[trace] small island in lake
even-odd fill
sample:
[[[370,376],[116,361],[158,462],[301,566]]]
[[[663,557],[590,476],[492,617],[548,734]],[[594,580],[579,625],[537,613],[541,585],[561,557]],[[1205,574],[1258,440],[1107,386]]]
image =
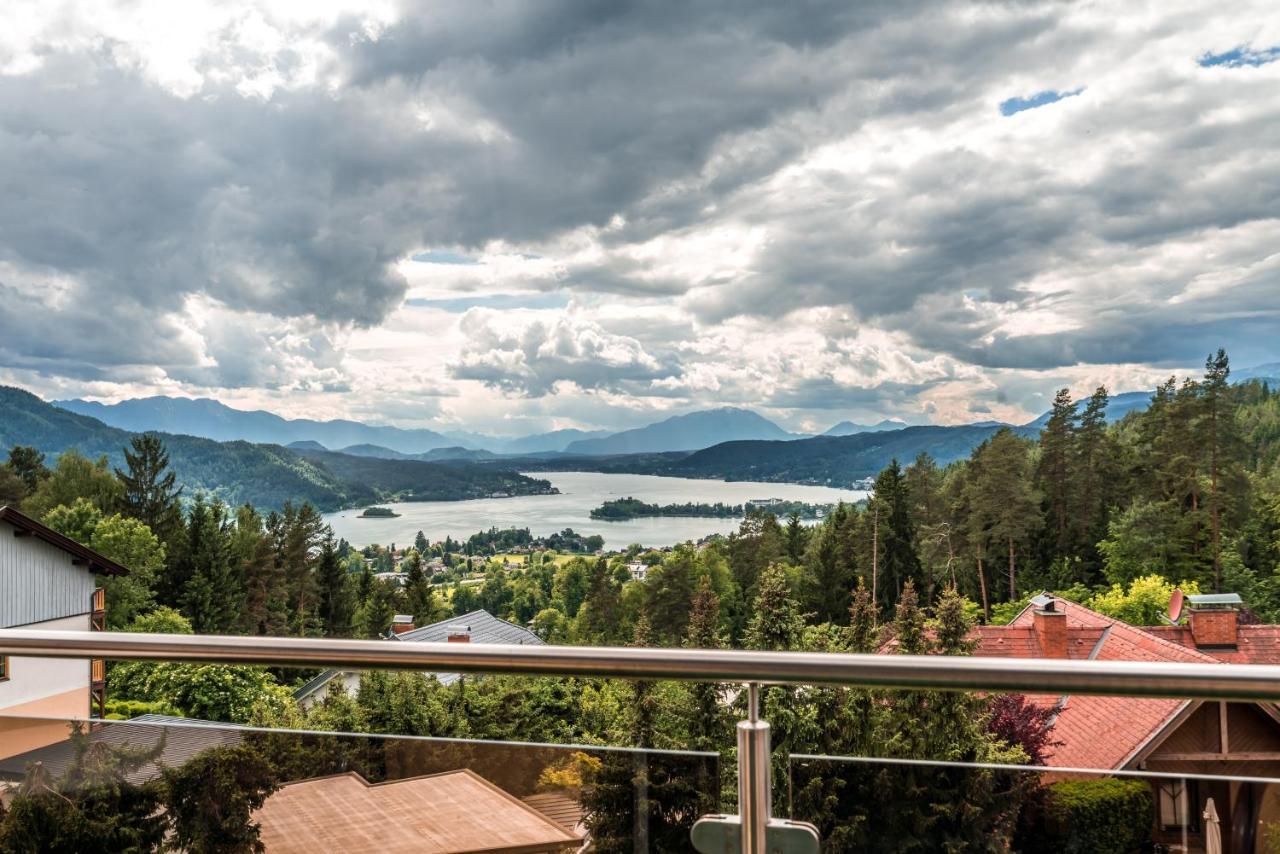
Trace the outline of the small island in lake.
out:
[[[741,518],[749,509],[756,508],[767,511],[779,517],[796,515],[803,519],[820,519],[833,509],[835,505],[770,499],[731,505],[720,503],[693,503],[658,505],[628,497],[604,502],[601,506],[590,511],[590,518],[603,521],[624,521],[638,518],[667,517]]]
[[[358,518],[397,518],[401,515],[386,507],[374,506],[365,509]]]

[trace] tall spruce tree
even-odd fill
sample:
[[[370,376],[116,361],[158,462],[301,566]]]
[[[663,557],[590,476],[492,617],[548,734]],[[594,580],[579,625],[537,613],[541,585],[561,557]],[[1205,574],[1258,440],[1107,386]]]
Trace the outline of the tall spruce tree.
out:
[[[356,604],[354,586],[346,567],[339,557],[337,547],[331,529],[325,529],[316,563],[316,574],[319,591],[319,614],[324,634],[329,637],[347,637],[351,635]]]
[[[168,452],[159,436],[149,433],[135,436],[123,451],[126,464],[125,470],[115,469],[116,476],[124,486],[120,501],[123,514],[141,520],[166,544],[170,543],[181,522],[180,498],[183,488],[176,486],[176,475],[169,467],[170,462]]]
[[[817,622],[843,623],[847,615],[850,588],[856,575],[856,551],[854,543],[859,514],[856,509],[841,503],[823,521],[810,536],[809,546],[804,558],[804,571],[799,580],[797,595],[802,609]]]
[[[876,478],[871,506],[868,512],[871,516],[874,568],[872,583],[873,594],[882,606],[891,607],[908,580],[919,587],[921,572],[920,561],[915,549],[915,526],[912,518],[911,501],[901,467],[895,458]]]
[[[190,509],[185,534],[185,552],[177,562],[178,576],[184,580],[178,594],[182,612],[189,618],[195,631],[204,634],[221,634],[234,632],[243,616],[239,607],[244,601],[244,592],[232,560],[230,529],[225,506],[220,501],[206,502],[202,496],[197,496]]]
[[[1223,530],[1236,506],[1236,496],[1242,496],[1246,490],[1241,468],[1242,445],[1235,417],[1235,408],[1228,382],[1230,374],[1229,360],[1224,350],[1220,349],[1206,360],[1205,372],[1201,387],[1201,403],[1197,433],[1202,443],[1208,477],[1208,489],[1205,495],[1205,511],[1209,521],[1214,591],[1221,591],[1223,571]]]

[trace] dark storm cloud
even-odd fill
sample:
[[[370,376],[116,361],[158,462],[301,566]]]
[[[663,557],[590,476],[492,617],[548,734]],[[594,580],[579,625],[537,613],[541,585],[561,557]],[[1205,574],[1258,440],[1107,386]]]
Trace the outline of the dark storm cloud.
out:
[[[236,89],[237,75],[303,67],[303,51],[287,46],[267,56],[224,33],[197,65],[207,76],[192,95],[173,94],[102,42],[85,51],[44,44],[35,69],[0,76],[0,287],[16,292],[24,314],[56,314],[57,324],[0,317],[0,363],[72,376],[110,377],[112,366],[151,365],[182,381],[211,385],[287,384],[291,375],[342,388],[331,330],[380,324],[407,293],[397,265],[408,256],[467,269],[492,241],[550,255],[577,239],[596,247],[540,281],[498,283],[512,292],[538,288],[679,304],[690,332],[745,314],[784,320],[799,308],[839,307],[866,324],[904,333],[917,348],[985,366],[1041,370],[1081,362],[1174,361],[1218,338],[1245,348],[1276,334],[1277,285],[1270,271],[1197,292],[1194,277],[1222,274],[1209,234],[1273,222],[1280,205],[1280,122],[1250,105],[1270,103],[1265,50],[1210,55],[1211,44],[1185,54],[1197,84],[1164,67],[1142,68],[1134,95],[1120,98],[1071,66],[1092,54],[1128,58],[1188,21],[1119,28],[1060,3],[829,2],[761,3],[473,2],[407,4],[386,28],[349,18],[323,34],[330,52],[316,84],[283,85],[260,97]],[[451,374],[518,395],[547,395],[561,379],[586,390],[672,395],[695,358],[647,334],[586,315],[511,329],[473,319]],[[746,272],[704,283],[670,271],[641,243],[719,226],[768,232]],[[867,131],[891,146],[847,149],[800,190],[773,180],[823,148]],[[861,403],[854,391],[820,380],[786,387],[775,406],[824,408],[823,400]],[[973,115],[988,118],[1007,139],[985,150],[947,137]],[[1002,319],[1030,309],[1055,310],[1074,328],[1009,332]],[[1186,263],[1142,266],[1133,256],[1200,240],[1204,250]],[[999,104],[1021,93],[1076,94],[1080,95],[1002,118]],[[201,328],[200,313],[220,312],[263,327],[219,334]],[[1052,136],[1022,139],[1014,128],[1053,115],[1064,117]],[[492,296],[419,303],[452,310],[512,304]],[[1070,273],[1054,294],[1027,284],[1059,269]],[[886,405],[929,384],[876,388]],[[1246,265],[1268,244],[1260,239],[1232,251]],[[524,306],[569,309],[531,298]]]

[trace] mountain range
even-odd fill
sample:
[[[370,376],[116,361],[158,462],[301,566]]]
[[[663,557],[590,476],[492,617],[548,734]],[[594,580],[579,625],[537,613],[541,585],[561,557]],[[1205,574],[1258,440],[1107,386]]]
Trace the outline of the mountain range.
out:
[[[106,404],[81,400],[56,401],[55,405],[123,430],[164,432],[224,441],[241,440],[317,451],[323,450],[370,458],[424,461],[489,460],[496,456],[527,458],[567,454],[576,458],[697,451],[725,442],[756,440],[779,441],[805,440],[813,436],[792,433],[749,409],[726,407],[692,412],[620,432],[565,429],[520,437],[496,437],[468,431],[439,431],[423,428],[402,428],[345,420],[287,419],[270,412],[237,410],[215,400],[166,397],[148,397]],[[886,419],[870,425],[841,420],[821,435],[830,438],[893,432],[909,429],[903,421]],[[1145,408],[1152,393],[1141,391],[1113,395],[1108,405],[1107,420],[1117,420],[1128,412]],[[1232,381],[1280,378],[1280,362],[1234,371]],[[1023,425],[1038,430],[1048,421],[1049,412]],[[1010,426],[997,421],[986,421],[962,426],[980,428]]]
[[[389,500],[447,500],[480,497],[494,493],[527,494],[545,491],[549,485],[501,468],[470,463],[370,458],[329,452],[322,449],[301,451],[276,445],[238,440],[225,443],[202,437],[160,432],[179,483],[189,492],[204,491],[234,505],[247,502],[264,509],[278,509],[287,501],[308,501],[322,510]],[[111,465],[124,466],[123,451],[135,433],[48,403],[22,389],[0,386],[0,448],[6,449],[18,444],[32,446],[52,457],[72,448],[91,458],[106,456]]]

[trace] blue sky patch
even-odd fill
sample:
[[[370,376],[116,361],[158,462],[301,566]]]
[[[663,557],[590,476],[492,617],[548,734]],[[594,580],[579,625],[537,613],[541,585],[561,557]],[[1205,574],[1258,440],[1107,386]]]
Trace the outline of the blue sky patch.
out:
[[[1007,117],[1023,111],[1033,109],[1060,101],[1065,98],[1076,96],[1084,91],[1084,87],[1079,87],[1073,90],[1061,92],[1054,90],[1045,90],[1025,98],[1021,97],[1010,98],[1000,103],[999,108],[1001,114]]]
[[[474,257],[446,250],[431,250],[426,252],[419,253],[412,256],[413,261],[421,263],[447,264],[454,265],[472,265],[480,263]]]
[[[484,307],[498,309],[561,309],[569,304],[569,296],[562,294],[548,293],[546,294],[497,294],[440,299],[413,298],[406,300],[406,304],[413,307],[431,308],[459,314],[473,307]]]
[[[1198,59],[1198,64],[1202,67],[1224,66],[1228,68],[1255,67],[1280,60],[1280,46],[1256,50],[1247,44],[1243,44],[1225,52],[1215,54],[1208,51]]]

